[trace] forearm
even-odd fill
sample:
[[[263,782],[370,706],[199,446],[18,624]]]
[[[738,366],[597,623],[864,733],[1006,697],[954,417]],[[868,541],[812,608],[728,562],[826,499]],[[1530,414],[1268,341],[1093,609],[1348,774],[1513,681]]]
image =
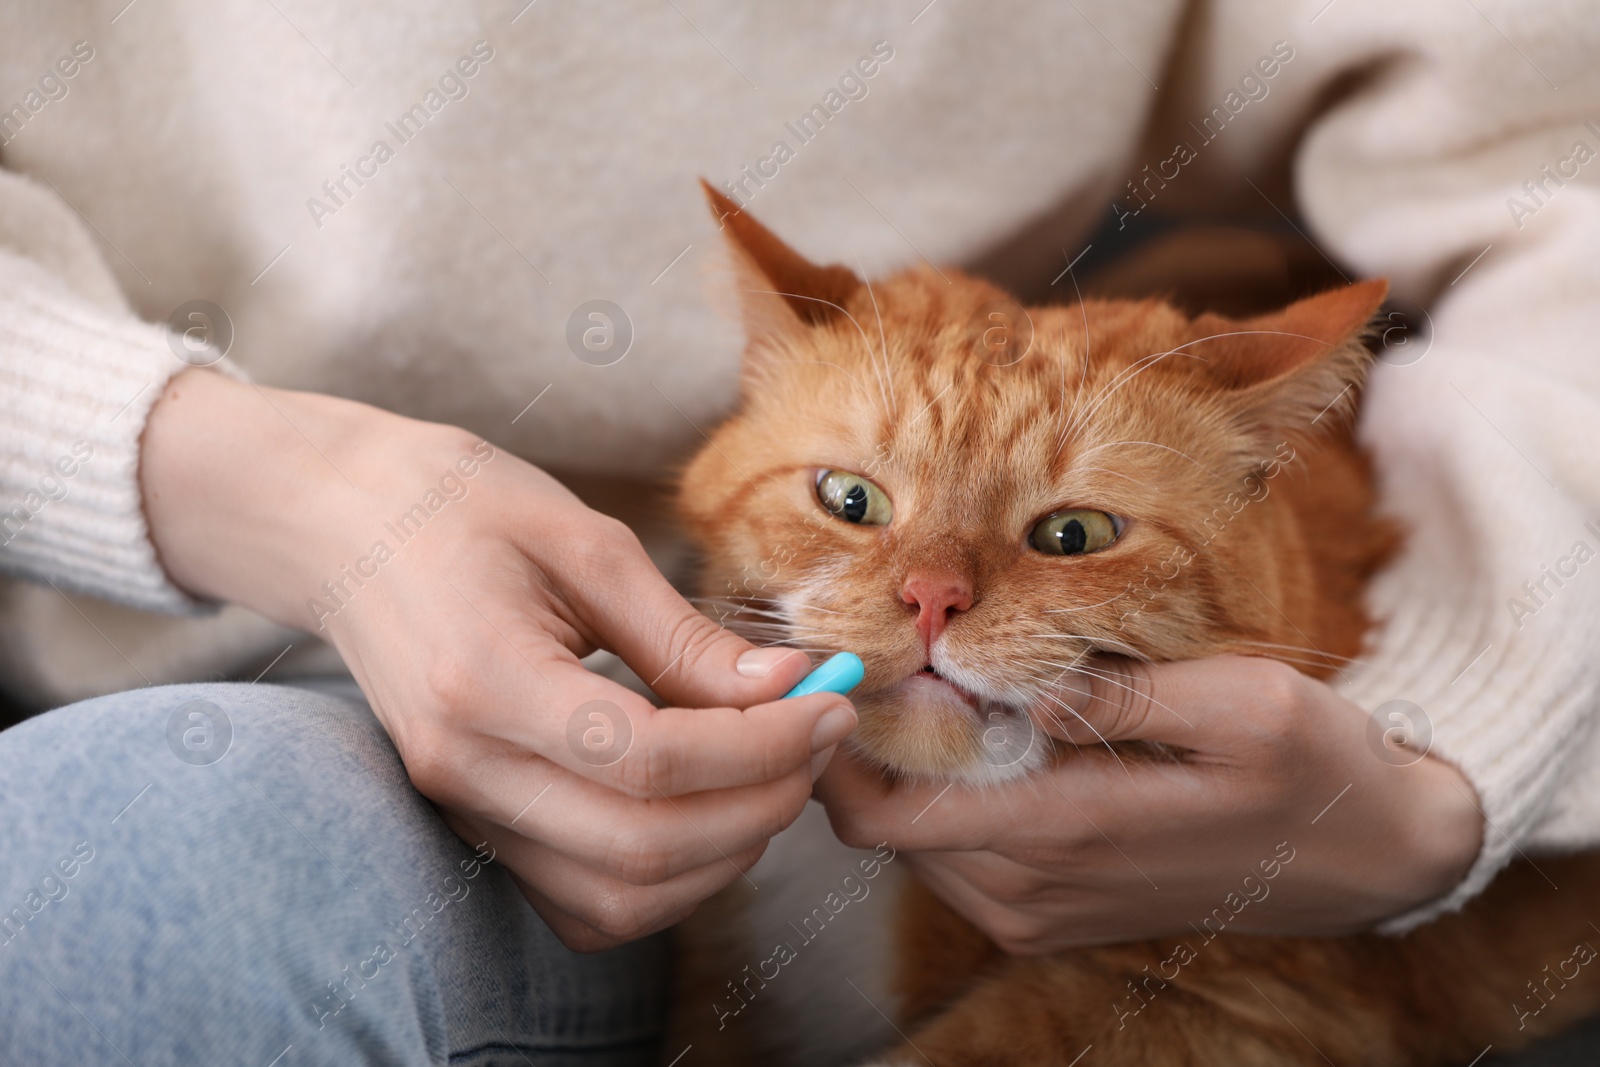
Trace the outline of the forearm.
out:
[[[1476,788],[1487,825],[1480,859],[1457,890],[1391,925],[1398,930],[1463,904],[1519,853],[1600,845],[1600,820],[1587,779],[1600,750],[1600,673],[1591,650],[1600,642],[1600,587],[1587,572],[1600,543],[1590,523],[1600,512],[1593,454],[1600,445],[1600,381],[1593,357],[1600,279],[1593,250],[1600,238],[1600,194],[1571,160],[1575,142],[1596,143],[1584,120],[1600,113],[1600,99],[1574,69],[1547,68],[1571,92],[1552,95],[1538,79],[1522,80],[1524,54],[1549,55],[1552,26],[1534,18],[1511,27],[1514,49],[1470,12],[1460,16],[1462,41],[1475,34],[1484,47],[1439,49],[1326,115],[1307,135],[1297,166],[1303,210],[1330,253],[1363,273],[1389,275],[1403,298],[1427,304],[1406,351],[1385,350],[1365,398],[1362,431],[1375,456],[1383,506],[1408,531],[1405,551],[1372,585],[1372,605],[1383,624],[1370,655],[1343,678],[1342,691],[1370,710],[1399,698],[1415,705],[1431,728],[1433,752],[1460,767]],[[1535,217],[1506,194],[1567,158],[1568,182],[1547,182]],[[1447,84],[1469,93],[1443,115],[1430,107]],[[1571,47],[1557,53],[1570,65],[1584,53]]]
[[[448,453],[447,441],[467,438],[461,431],[407,419],[362,404],[321,395],[258,387],[200,369],[172,378],[152,412],[143,439],[140,477],[151,534],[166,570],[179,585],[199,597],[241,604],[285,625],[308,630],[316,625],[306,603],[372,542],[406,472],[389,461],[419,441]]]

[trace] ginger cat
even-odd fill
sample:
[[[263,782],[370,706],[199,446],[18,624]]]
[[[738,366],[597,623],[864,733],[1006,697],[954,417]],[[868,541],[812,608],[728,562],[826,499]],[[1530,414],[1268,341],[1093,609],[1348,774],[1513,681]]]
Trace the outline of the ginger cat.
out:
[[[1367,627],[1361,591],[1397,543],[1397,533],[1373,515],[1370,470],[1349,429],[1369,360],[1363,332],[1387,291],[1381,280],[1347,285],[1256,318],[1191,317],[1158,300],[1088,300],[1081,306],[1020,309],[995,287],[955,271],[909,270],[869,285],[843,266],[815,266],[707,186],[732,254],[748,338],[741,407],[690,463],[681,482],[680,511],[705,556],[704,585],[730,623],[761,641],[860,654],[867,668],[851,750],[890,774],[979,784],[1021,777],[1064,755],[1026,725],[1025,706],[1051,703],[1057,681],[1098,651],[1160,662],[1232,652],[1278,657],[1319,678],[1360,653]],[[1399,937],[1282,938],[1216,933],[1214,923],[1189,935],[1026,958],[1007,957],[880,853],[845,853],[826,875],[849,895],[853,932],[830,933],[829,992],[804,991],[776,969],[810,946],[813,925],[760,930],[750,914],[759,896],[738,882],[681,929],[684,961],[673,1054],[693,1040],[693,1063],[823,1063],[878,1049],[873,1064],[992,1065],[1465,1065],[1490,1045],[1503,1052],[1600,1010],[1600,967],[1587,967],[1600,936],[1583,909],[1600,891],[1597,857],[1552,858],[1513,866],[1464,910]],[[893,1021],[851,1038],[847,981]],[[787,877],[829,867],[814,839]],[[880,1002],[866,994],[864,971],[887,966]],[[1183,758],[1124,746],[1121,758]]]

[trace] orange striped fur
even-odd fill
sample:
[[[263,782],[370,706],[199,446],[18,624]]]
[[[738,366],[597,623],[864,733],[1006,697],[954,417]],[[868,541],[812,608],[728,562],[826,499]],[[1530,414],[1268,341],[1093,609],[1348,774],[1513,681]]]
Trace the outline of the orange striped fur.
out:
[[[729,623],[762,642],[860,654],[867,666],[852,749],[888,774],[983,783],[1024,775],[1056,757],[1042,740],[1012,762],[985,757],[985,732],[997,724],[1025,731],[1025,707],[1049,702],[1062,676],[1096,652],[1172,661],[1226,652],[1273,655],[1319,677],[1360,652],[1367,628],[1361,589],[1394,548],[1398,533],[1373,516],[1370,469],[1349,428],[1369,359],[1363,330],[1385,294],[1383,282],[1358,282],[1247,320],[1185,315],[1161,300],[1092,299],[1075,306],[1020,309],[994,286],[952,270],[909,270],[868,284],[843,267],[814,267],[728,201],[707,189],[728,240],[749,339],[740,407],[683,473],[680,512],[704,554],[703,589]],[[1405,936],[1296,939],[1220,935],[1129,1024],[1113,1008],[1142,977],[1177,953],[1182,938],[1012,960],[920,888],[901,902],[897,972],[909,1045],[885,1052],[885,1062],[956,1067],[1069,1064],[1092,1044],[1083,1064],[1463,1064],[1490,1042],[1503,1051],[1600,1008],[1600,967],[1589,968],[1525,1029],[1516,1024],[1527,981],[1594,935],[1580,909],[1600,888],[1600,865],[1584,856],[1542,865],[1564,888],[1558,893],[1523,866],[1511,869],[1466,910]],[[1041,517],[1076,506],[1120,516],[1121,536],[1103,552],[1051,557],[1029,547],[1028,532]],[[823,511],[815,493],[819,469],[868,476],[893,502],[887,526],[851,525]],[[904,589],[927,573],[965,590],[931,658]]]

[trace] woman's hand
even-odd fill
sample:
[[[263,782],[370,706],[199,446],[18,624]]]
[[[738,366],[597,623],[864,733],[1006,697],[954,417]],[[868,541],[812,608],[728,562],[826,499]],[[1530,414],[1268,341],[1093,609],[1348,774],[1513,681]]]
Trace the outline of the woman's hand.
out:
[[[833,746],[855,726],[855,712],[844,698],[823,694],[774,704],[807,670],[799,652],[755,648],[707,620],[675,593],[625,526],[588,508],[547,474],[461,431],[322,396],[264,389],[196,369],[174,379],[153,411],[143,442],[141,479],[154,542],[172,579],[197,595],[246,605],[285,625],[320,632],[338,648],[393,740],[413,781],[469,843],[487,842],[552,929],[574,949],[602,949],[670,925],[755,863],[770,837],[798,816]],[[596,647],[612,650],[673,707],[660,708],[579,665]]]
[[[816,788],[841,839],[867,848],[884,841],[903,851],[930,889],[1009,952],[1025,954],[1207,929],[1260,934],[1333,934],[1358,930],[1444,894],[1462,878],[1480,849],[1483,822],[1472,788],[1449,763],[1400,751],[1382,759],[1369,742],[1367,713],[1326,686],[1272,660],[1227,656],[1168,665],[1108,664],[1116,681],[1087,680],[1067,699],[1107,740],[1158,742],[1188,750],[1180,759],[1114,758],[1084,724],[1037,713],[1039,728],[1080,748],[1044,773],[985,791],[934,784],[894,785],[852,759],[836,758]]]

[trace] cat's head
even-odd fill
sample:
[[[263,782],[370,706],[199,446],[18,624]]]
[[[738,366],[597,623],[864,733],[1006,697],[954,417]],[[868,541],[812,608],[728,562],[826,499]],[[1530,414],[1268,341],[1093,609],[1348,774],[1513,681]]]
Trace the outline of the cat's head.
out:
[[[705,558],[702,587],[709,610],[759,643],[785,642],[820,656],[847,649],[865,661],[854,750],[896,774],[981,781],[1009,779],[1049,760],[1049,744],[1033,730],[1026,711],[1070,717],[1058,683],[1097,651],[1162,661],[1279,643],[1305,649],[1327,631],[1318,611],[1353,589],[1329,588],[1324,552],[1370,570],[1374,551],[1359,552],[1371,497],[1345,428],[1370,356],[1360,336],[1386,291],[1382,281],[1353,284],[1249,321],[1186,315],[1159,301],[1103,301],[1021,310],[994,286],[952,270],[912,269],[869,284],[845,267],[812,265],[718,193],[707,190],[727,237],[748,339],[739,409],[686,468],[679,507]],[[1338,462],[1327,461],[1329,437],[1344,441]]]

